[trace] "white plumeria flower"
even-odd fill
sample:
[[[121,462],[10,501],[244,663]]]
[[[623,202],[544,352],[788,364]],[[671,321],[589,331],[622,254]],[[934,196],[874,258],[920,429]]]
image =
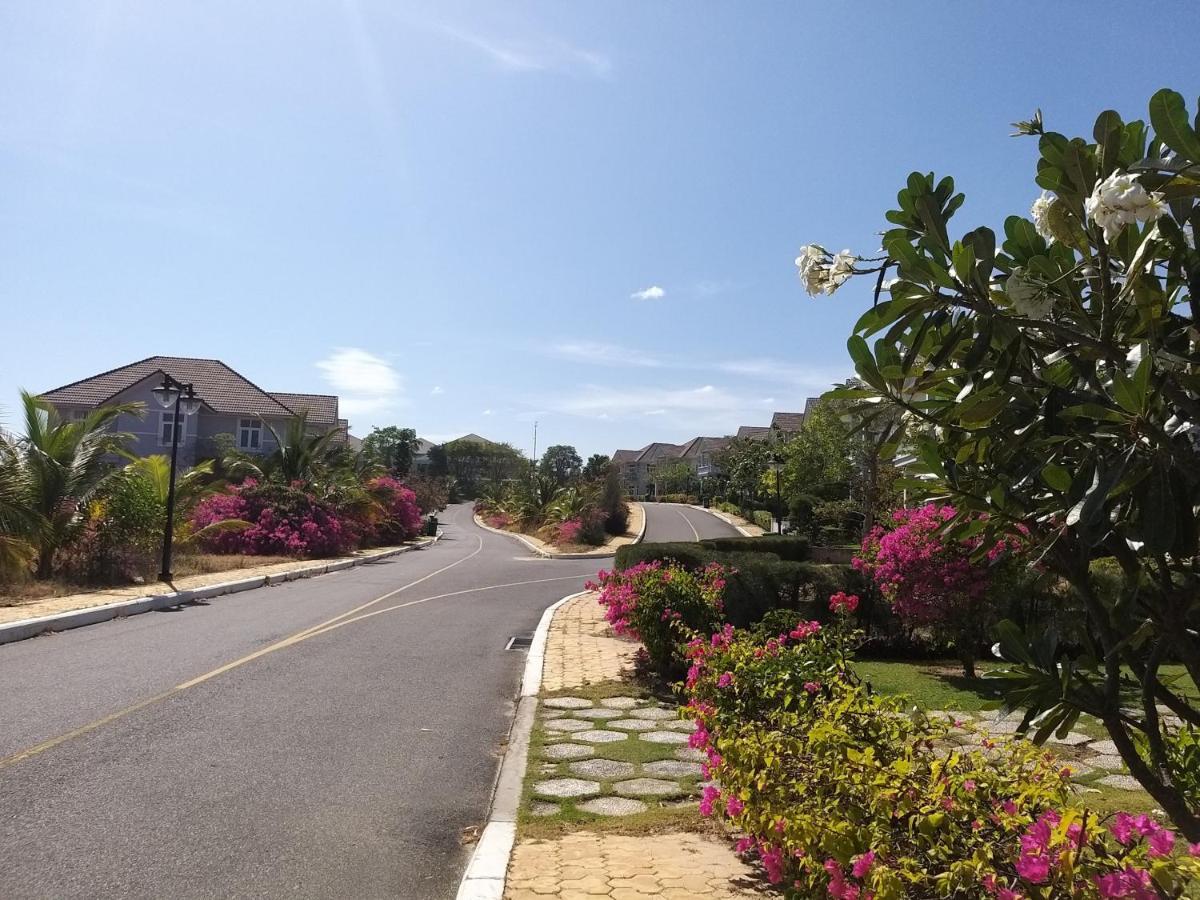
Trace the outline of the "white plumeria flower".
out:
[[[830,266],[829,273],[830,286],[827,291],[830,295],[854,273],[853,268],[857,258],[849,249],[845,249],[834,255]]]
[[[1031,209],[1031,214],[1038,234],[1049,242],[1054,242],[1054,236],[1050,228],[1049,221],[1050,209],[1056,198],[1050,191],[1043,190],[1041,194],[1033,203]]]
[[[811,296],[815,297],[827,291],[828,279],[828,252],[818,245],[810,244],[802,247],[795,261],[800,278],[804,282],[807,293]]]
[[[1029,277],[1026,271],[1021,266],[1013,269],[1006,282],[1005,291],[1015,311],[1023,317],[1041,320],[1048,319],[1054,304],[1054,297],[1041,283]]]
[[[1092,194],[1085,202],[1085,211],[1088,217],[1102,227],[1105,240],[1111,242],[1117,238],[1125,226],[1137,222],[1154,221],[1166,212],[1165,200],[1160,192],[1148,192],[1134,176],[1127,173],[1115,172],[1096,184]]]

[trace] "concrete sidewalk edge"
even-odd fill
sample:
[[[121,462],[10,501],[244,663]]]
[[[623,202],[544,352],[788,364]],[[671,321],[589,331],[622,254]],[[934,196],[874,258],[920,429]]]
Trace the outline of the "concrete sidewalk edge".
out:
[[[616,550],[606,551],[596,551],[576,553],[554,553],[536,545],[524,535],[514,532],[496,528],[486,524],[478,514],[473,513],[474,523],[479,527],[494,534],[518,540],[528,549],[539,557],[550,559],[603,559],[615,557]],[[646,517],[643,507],[642,526],[636,537],[629,543],[634,544],[642,542],[646,529]]]
[[[517,817],[528,756],[529,740],[534,724],[550,624],[557,610],[568,602],[588,593],[582,590],[562,598],[545,610],[536,629],[523,674],[516,711],[509,735],[507,748],[500,765],[488,819],[462,878],[455,900],[502,900],[509,862],[515,842]]]
[[[333,562],[300,566],[295,569],[190,589],[168,592],[34,618],[21,620],[0,625],[0,645],[26,639],[43,633],[61,631],[216,597],[348,569],[430,546],[440,540],[440,534],[430,539],[368,556],[337,560]]]

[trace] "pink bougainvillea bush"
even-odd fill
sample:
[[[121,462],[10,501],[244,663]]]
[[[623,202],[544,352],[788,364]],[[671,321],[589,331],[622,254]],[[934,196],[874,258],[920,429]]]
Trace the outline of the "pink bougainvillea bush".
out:
[[[968,674],[973,676],[973,650],[988,638],[995,616],[995,599],[1011,580],[1020,546],[1019,539],[1001,540],[983,550],[978,538],[962,541],[947,537],[941,532],[957,513],[952,506],[933,504],[896,510],[891,528],[875,527],[867,535],[853,565],[872,580],[907,628],[931,630],[939,639],[952,640]]]
[[[771,882],[792,900],[828,897],[855,900],[950,897],[1043,900],[1054,898],[1176,898],[1200,896],[1200,845],[1186,845],[1167,824],[1148,816],[1123,814],[1101,817],[1078,806],[1065,769],[1048,753],[1022,741],[998,741],[958,723],[905,712],[903,701],[878,697],[860,682],[847,661],[859,637],[849,624],[857,597],[834,595],[831,622],[799,621],[792,629],[766,637],[728,627],[688,643],[687,714],[697,725],[690,744],[707,755],[701,812],[727,820],[742,836],[738,850],[759,860]]]
[[[228,493],[211,495],[198,503],[192,514],[191,525],[201,545],[210,552],[255,555],[287,555],[301,557],[315,557],[344,555],[358,548],[363,534],[361,526],[353,520],[336,514],[329,506],[297,487],[260,483],[250,479],[230,489]]]
[[[682,670],[683,661],[679,649],[692,631],[712,631],[721,620],[723,612],[722,596],[729,571],[715,562],[696,573],[676,564],[653,561],[637,564],[622,571],[600,572],[598,583],[588,585],[589,589],[599,591],[599,602],[604,607],[606,619],[617,633],[640,639],[645,647],[649,662],[659,673],[669,675]]]
[[[369,519],[369,533],[364,536],[370,543],[383,544],[395,544],[414,539],[421,533],[422,519],[414,491],[395,479],[387,476],[380,476],[369,481],[366,486],[368,492],[376,502],[379,512]]]

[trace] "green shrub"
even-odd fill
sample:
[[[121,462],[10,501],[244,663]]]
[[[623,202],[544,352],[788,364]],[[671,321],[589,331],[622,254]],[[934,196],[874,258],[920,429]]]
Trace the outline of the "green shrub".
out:
[[[723,610],[721,596],[725,586],[724,569],[715,563],[696,571],[671,563],[653,561],[636,565],[622,571],[600,572],[598,584],[589,584],[588,589],[600,591],[599,602],[605,610],[605,617],[618,634],[636,637],[643,643],[649,663],[660,675],[677,678],[683,671],[682,643],[695,632],[710,633],[720,623]]]
[[[775,520],[771,512],[767,510],[755,510],[745,517],[759,527],[768,532],[772,531],[775,527]]]
[[[718,551],[710,541],[633,544],[618,548],[614,567],[618,570],[625,570],[640,563],[672,561],[696,573],[715,562],[728,570],[725,592],[725,620],[741,628],[757,623],[771,609],[810,610],[814,596],[823,597],[839,591],[859,591],[862,585],[862,577],[849,565],[824,565],[781,559],[777,553],[766,551],[777,545],[790,553],[799,554],[802,539],[780,538],[752,538],[746,539],[714,539],[723,546],[733,546],[754,549],[735,553]]]
[[[783,560],[801,562],[808,560],[811,555],[810,543],[806,537],[798,536],[767,535],[762,537],[728,537],[704,539],[700,541],[701,545],[718,552],[747,553],[761,552],[774,554]]]
[[[687,715],[698,723],[690,745],[707,753],[702,813],[724,817],[743,837],[737,849],[758,856],[771,882],[782,886],[786,898],[928,898],[1187,897],[1200,885],[1200,863],[1173,834],[1150,818],[1118,814],[1109,827],[1094,813],[1071,808],[1067,770],[1059,770],[1054,757],[1023,741],[999,741],[917,713],[905,715],[903,698],[883,698],[866,689],[846,662],[858,638],[844,614],[828,626],[801,621],[782,637],[754,635],[728,628],[688,644]],[[853,597],[839,600],[852,610]],[[1125,892],[1135,883],[1145,890]]]

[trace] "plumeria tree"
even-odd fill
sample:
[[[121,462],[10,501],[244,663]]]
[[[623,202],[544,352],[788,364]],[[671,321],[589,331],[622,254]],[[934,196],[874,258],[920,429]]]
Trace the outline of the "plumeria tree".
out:
[[[913,487],[953,504],[958,514],[944,526],[947,537],[997,539],[1024,525],[1037,563],[1061,580],[1086,613],[1069,619],[1069,635],[1047,628],[1026,636],[1012,622],[998,625],[1011,694],[1037,738],[1067,731],[1083,711],[1101,719],[1130,771],[1193,842],[1200,839],[1200,711],[1194,697],[1163,666],[1176,662],[1200,685],[1200,448],[1200,250],[1200,136],[1180,94],[1162,89],[1149,102],[1149,125],[1105,111],[1097,118],[1091,141],[1047,131],[1039,113],[1016,130],[1039,141],[1038,195],[1028,217],[1008,217],[1002,239],[983,226],[952,240],[948,222],[964,200],[951,179],[913,172],[886,219],[891,223],[877,258],[806,246],[796,262],[811,294],[829,294],[856,274],[873,278],[875,302],[859,320],[847,345],[865,387],[837,392],[873,412],[904,415],[892,443],[910,440],[918,459]],[[1098,557],[1110,557],[1122,573],[1116,594],[1102,592],[1088,570]]]

